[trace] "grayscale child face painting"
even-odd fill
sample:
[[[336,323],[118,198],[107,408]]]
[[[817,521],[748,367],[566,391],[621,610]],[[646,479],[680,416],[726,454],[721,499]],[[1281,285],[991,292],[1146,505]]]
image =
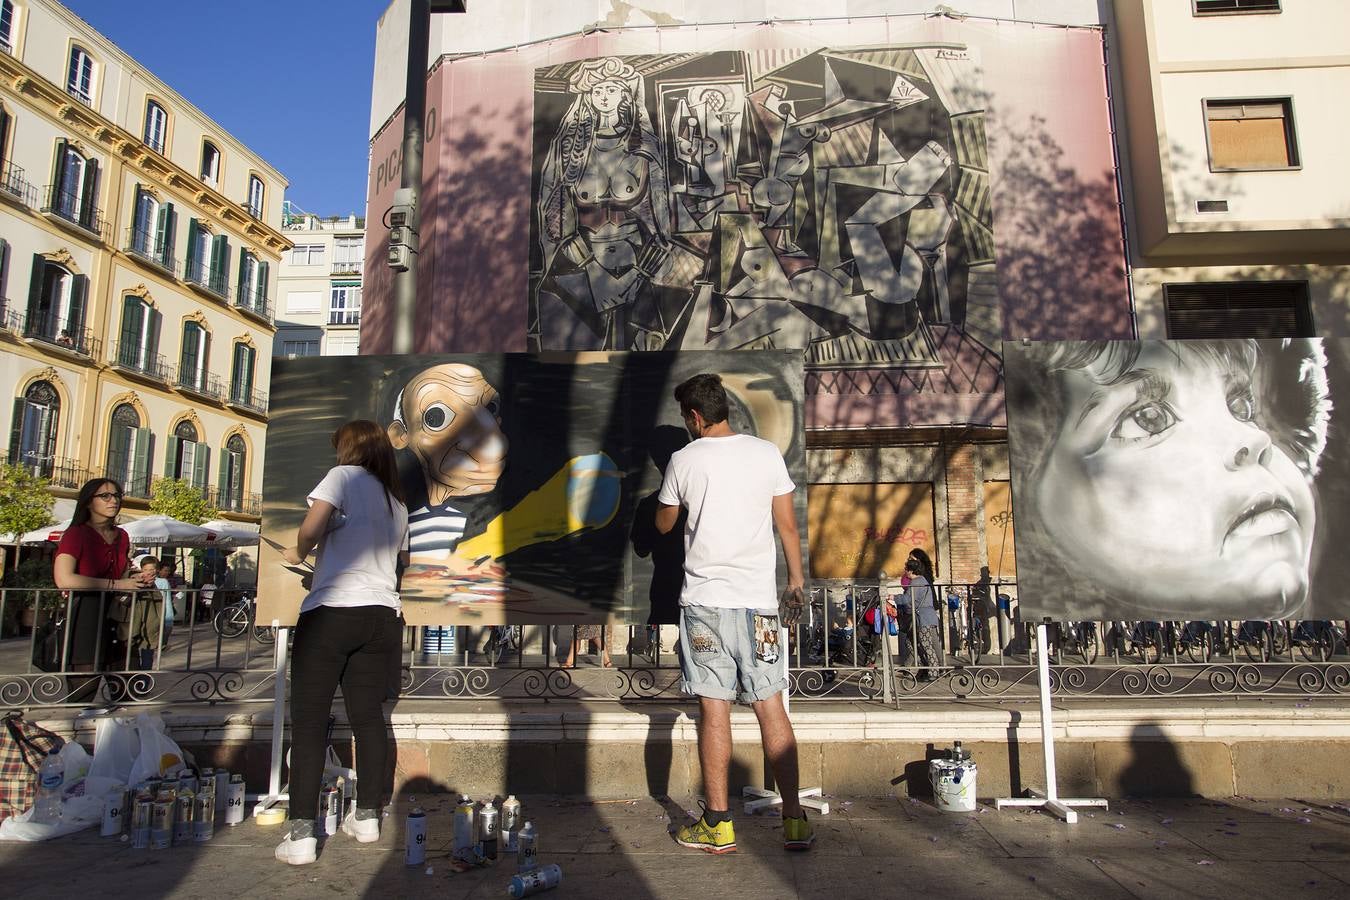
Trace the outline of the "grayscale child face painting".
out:
[[[1186,607],[1198,610],[1231,610],[1231,617],[1282,617],[1302,606],[1307,597],[1316,511],[1310,481],[1261,423],[1258,375],[1231,360],[1180,350],[1178,344],[1150,343],[1125,373],[1106,372],[1104,360],[1056,373],[1064,399],[1062,416],[1032,498],[1036,511],[1063,555],[1103,584],[1120,586],[1137,601],[1140,614]]]

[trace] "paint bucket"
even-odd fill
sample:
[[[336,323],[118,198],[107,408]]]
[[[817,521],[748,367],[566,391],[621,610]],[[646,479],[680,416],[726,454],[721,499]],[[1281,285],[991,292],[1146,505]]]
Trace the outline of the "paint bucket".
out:
[[[959,762],[948,759],[932,759],[929,764],[929,773],[935,802],[938,809],[945,812],[972,812],[976,809],[977,769],[975,761],[967,759]]]

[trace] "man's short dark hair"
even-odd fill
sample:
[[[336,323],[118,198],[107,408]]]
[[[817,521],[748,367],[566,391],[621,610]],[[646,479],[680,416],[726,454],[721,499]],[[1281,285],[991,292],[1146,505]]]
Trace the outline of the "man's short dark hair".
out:
[[[683,412],[697,411],[708,424],[714,424],[727,420],[729,413],[729,406],[726,393],[719,375],[711,373],[701,373],[688,379],[675,388],[674,395]]]

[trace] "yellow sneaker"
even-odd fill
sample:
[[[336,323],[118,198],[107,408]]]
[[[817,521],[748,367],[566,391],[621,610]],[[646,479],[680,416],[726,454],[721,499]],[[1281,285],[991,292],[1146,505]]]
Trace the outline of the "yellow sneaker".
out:
[[[804,851],[809,850],[815,839],[814,831],[807,820],[804,809],[800,818],[789,818],[784,816],[782,820],[784,832],[784,849],[790,851]]]
[[[736,847],[733,824],[729,819],[714,826],[708,825],[704,818],[701,817],[691,824],[681,826],[676,833],[676,842],[682,846],[720,855],[735,852]]]

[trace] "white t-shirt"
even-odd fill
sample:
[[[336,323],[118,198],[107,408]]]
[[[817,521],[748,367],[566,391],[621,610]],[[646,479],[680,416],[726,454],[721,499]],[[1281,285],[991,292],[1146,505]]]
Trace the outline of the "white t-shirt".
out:
[[[792,492],[795,488],[776,445],[750,435],[736,434],[719,437],[702,437],[673,454],[657,499],[662,505],[687,507],[682,605],[748,609],[777,608],[775,575],[777,555],[772,518],[772,498]]]
[[[336,507],[332,522],[341,522],[327,531],[319,540],[312,588],[301,608],[302,613],[321,606],[348,607],[378,604],[400,610],[400,599],[396,589],[397,554],[408,547],[408,511],[400,501],[392,500],[391,514],[383,486],[375,476],[361,466],[341,465],[332,468],[308,496],[308,502],[325,501]]]

